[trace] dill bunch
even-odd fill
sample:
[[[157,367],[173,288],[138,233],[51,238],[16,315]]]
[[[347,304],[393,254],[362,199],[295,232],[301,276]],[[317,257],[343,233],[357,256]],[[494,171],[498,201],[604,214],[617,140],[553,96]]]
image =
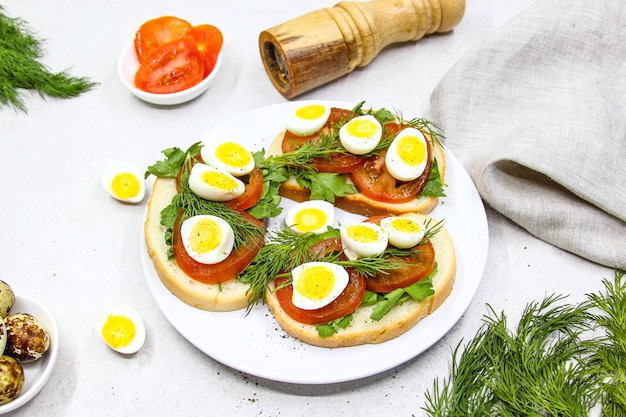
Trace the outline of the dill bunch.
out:
[[[43,56],[42,40],[36,37],[23,19],[8,17],[0,4],[0,105],[10,106],[17,110],[26,112],[27,110],[20,90],[34,90],[42,97],[49,96],[59,98],[72,98],[93,88],[98,84],[85,77],[77,77],[70,75],[68,70],[57,72],[52,71],[38,60]]]

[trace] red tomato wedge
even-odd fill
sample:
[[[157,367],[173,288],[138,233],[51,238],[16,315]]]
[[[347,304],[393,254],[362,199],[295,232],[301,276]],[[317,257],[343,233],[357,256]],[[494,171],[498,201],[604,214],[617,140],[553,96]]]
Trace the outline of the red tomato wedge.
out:
[[[221,31],[215,26],[208,24],[202,24],[193,27],[190,34],[194,39],[198,49],[204,57],[205,65],[204,77],[208,76],[212,71],[215,66],[218,56],[222,48],[223,42],[223,36]]]
[[[365,293],[365,279],[353,270],[348,270],[349,274],[349,281],[345,290],[334,300],[329,304],[316,310],[306,310],[295,306],[292,301],[293,288],[292,285],[288,285],[276,292],[277,297],[281,306],[290,317],[299,322],[306,324],[323,324],[343,317],[355,311],[362,301]],[[325,240],[311,247],[311,253],[322,253],[335,250],[336,251],[341,250],[341,240],[333,238]],[[278,288],[287,278],[279,278],[274,282]]]
[[[223,261],[216,264],[203,264],[196,261],[188,255],[183,245],[182,237],[180,231],[181,223],[180,216],[176,220],[173,232],[173,247],[174,255],[177,265],[188,275],[195,280],[203,283],[212,284],[224,283],[234,278],[247,267],[258,252],[264,243],[264,236],[260,236],[255,240],[247,244],[243,245],[237,250],[233,250],[229,256]],[[250,215],[246,212],[241,212],[245,220],[263,227],[263,223]]]
[[[186,37],[166,44],[157,49],[146,62],[141,64],[135,76],[135,85],[140,89],[147,92],[159,94],[166,94],[181,91],[197,84],[204,78],[204,60],[191,37]]]
[[[151,54],[164,44],[186,37],[192,30],[192,26],[188,21],[172,16],[164,16],[147,21],[141,25],[135,35],[134,43],[137,56],[140,63],[145,62]]]
[[[232,200],[223,203],[232,209],[241,211],[246,210],[254,206],[260,201],[263,191],[263,171],[256,166],[249,175],[249,179],[245,187],[244,193],[240,196]]]

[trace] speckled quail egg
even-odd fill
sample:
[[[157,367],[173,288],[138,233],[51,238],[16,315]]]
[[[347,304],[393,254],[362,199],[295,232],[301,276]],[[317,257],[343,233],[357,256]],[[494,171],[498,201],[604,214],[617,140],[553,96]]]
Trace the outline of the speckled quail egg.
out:
[[[104,170],[101,177],[102,185],[109,194],[116,199],[124,202],[135,203],[142,201],[145,195],[145,183],[142,172],[132,163],[127,161],[116,161],[108,165]]]
[[[48,350],[50,346],[50,336],[47,330],[36,317],[28,313],[12,313],[5,318],[7,334],[7,341],[4,354],[15,358],[24,363],[40,359]]]
[[[4,353],[7,341],[7,334],[5,321],[3,317],[0,317],[0,356]]]
[[[333,204],[329,202],[321,200],[309,200],[300,203],[288,210],[285,217],[285,224],[298,234],[310,233],[319,234],[326,232],[329,227],[333,227],[336,221],[335,208]]]
[[[425,229],[424,225],[416,220],[406,216],[391,216],[385,218],[380,221],[380,225],[387,235],[390,244],[398,248],[411,248],[419,244],[425,234]]]
[[[297,107],[287,113],[284,120],[287,131],[288,130],[292,133],[299,136],[306,136],[311,135],[319,131],[327,121],[330,115],[330,108],[321,104],[309,104],[303,106]]]
[[[223,219],[212,215],[197,215],[191,217],[183,222],[181,226],[181,235],[184,247],[189,256],[198,262],[205,264],[215,264],[220,262],[227,258],[233,250],[234,244],[234,232],[231,226]]]
[[[25,379],[23,367],[19,361],[9,356],[3,355],[5,356],[0,356],[0,405],[8,403],[18,397],[23,387]]]
[[[243,194],[245,190],[245,185],[242,181],[226,171],[206,164],[198,163],[192,167],[189,177],[189,186],[196,195],[207,200],[216,201],[229,201]]]
[[[379,121],[373,115],[362,115],[354,118],[342,125],[339,132],[340,143],[350,152],[357,155],[362,155],[372,151],[380,142],[382,135],[382,127]]]
[[[388,236],[379,225],[369,222],[361,222],[340,226],[340,236],[345,255],[350,259],[378,255],[383,253],[387,247],[388,243]]]
[[[399,132],[390,145],[385,156],[385,165],[390,174],[399,181],[411,181],[419,177],[424,171],[429,161],[427,143],[422,133],[417,128],[405,128]]]
[[[204,163],[224,170],[229,173],[237,177],[245,175],[251,172],[255,168],[255,163],[252,155],[244,146],[237,142],[231,140],[225,141],[213,142],[207,144],[201,148],[201,156]]]
[[[144,345],[146,333],[143,320],[137,311],[129,306],[121,304],[112,309],[100,320],[98,329],[101,339],[112,349],[123,354],[134,354]]]
[[[311,310],[320,308],[329,304],[339,296],[347,286],[349,279],[348,272],[342,267],[333,263],[323,262],[308,262],[297,267],[292,270],[292,280],[293,291],[292,300],[294,305],[302,309]]]
[[[0,280],[0,317],[4,318],[9,314],[15,302],[15,295],[11,287],[4,281]]]

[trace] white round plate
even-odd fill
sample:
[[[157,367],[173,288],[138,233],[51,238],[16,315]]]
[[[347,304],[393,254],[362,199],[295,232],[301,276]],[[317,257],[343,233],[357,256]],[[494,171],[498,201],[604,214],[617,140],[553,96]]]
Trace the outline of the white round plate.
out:
[[[446,151],[447,165],[445,180],[448,185],[445,197],[431,214],[436,219],[445,219],[444,225],[453,238],[457,255],[457,272],[455,286],[449,298],[436,310],[403,335],[381,344],[329,349],[304,344],[287,335],[276,323],[264,304],[259,303],[246,317],[245,311],[218,313],[199,310],[180,301],[162,285],[147,254],[145,243],[142,237],[142,260],[146,279],[152,294],[162,312],[178,332],[199,349],[214,359],[239,371],[274,381],[305,384],[327,384],[359,379],[389,370],[417,356],[435,343],[450,330],[462,315],[472,300],[481,280],[486,260],[488,244],[488,231],[485,210],[479,195],[467,172],[450,152]],[[235,119],[225,121],[200,139],[206,141],[223,136],[244,142],[253,150],[266,149],[283,127],[282,119],[287,109],[303,103],[299,101],[264,107],[239,116]],[[354,215],[340,211],[337,217],[342,222]],[[331,105],[352,108],[352,103],[324,102]],[[272,220],[269,227],[280,222],[282,218]],[[283,199],[283,205],[289,208],[290,201]],[[375,357],[376,361],[362,360]]]
[[[22,364],[25,376],[25,381],[19,396],[10,402],[0,406],[0,414],[8,413],[17,409],[22,406],[35,397],[48,380],[54,368],[58,353],[59,339],[59,334],[56,322],[49,310],[37,301],[29,297],[18,294],[15,294],[15,303],[11,310],[11,314],[16,313],[28,313],[34,316],[44,327],[49,333],[51,342],[48,352],[39,360]]]
[[[213,83],[221,66],[222,58],[222,53],[220,52],[212,72],[199,83],[187,89],[178,92],[166,94],[157,94],[144,91],[136,87],[134,81],[136,73],[140,65],[135,52],[134,42],[130,42],[123,50],[118,60],[117,68],[119,78],[128,90],[137,97],[149,103],[160,105],[175,105],[184,103],[192,100],[196,98],[206,91]]]

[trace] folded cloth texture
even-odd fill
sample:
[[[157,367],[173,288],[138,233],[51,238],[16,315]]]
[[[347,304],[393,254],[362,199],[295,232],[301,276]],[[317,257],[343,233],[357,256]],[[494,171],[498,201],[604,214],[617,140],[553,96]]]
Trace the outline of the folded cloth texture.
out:
[[[558,247],[600,264],[615,268],[626,268],[626,0],[539,0],[509,22],[499,28],[461,58],[438,83],[431,96],[432,118],[440,124],[445,134],[444,144],[457,156],[469,173],[486,203],[537,237]]]

